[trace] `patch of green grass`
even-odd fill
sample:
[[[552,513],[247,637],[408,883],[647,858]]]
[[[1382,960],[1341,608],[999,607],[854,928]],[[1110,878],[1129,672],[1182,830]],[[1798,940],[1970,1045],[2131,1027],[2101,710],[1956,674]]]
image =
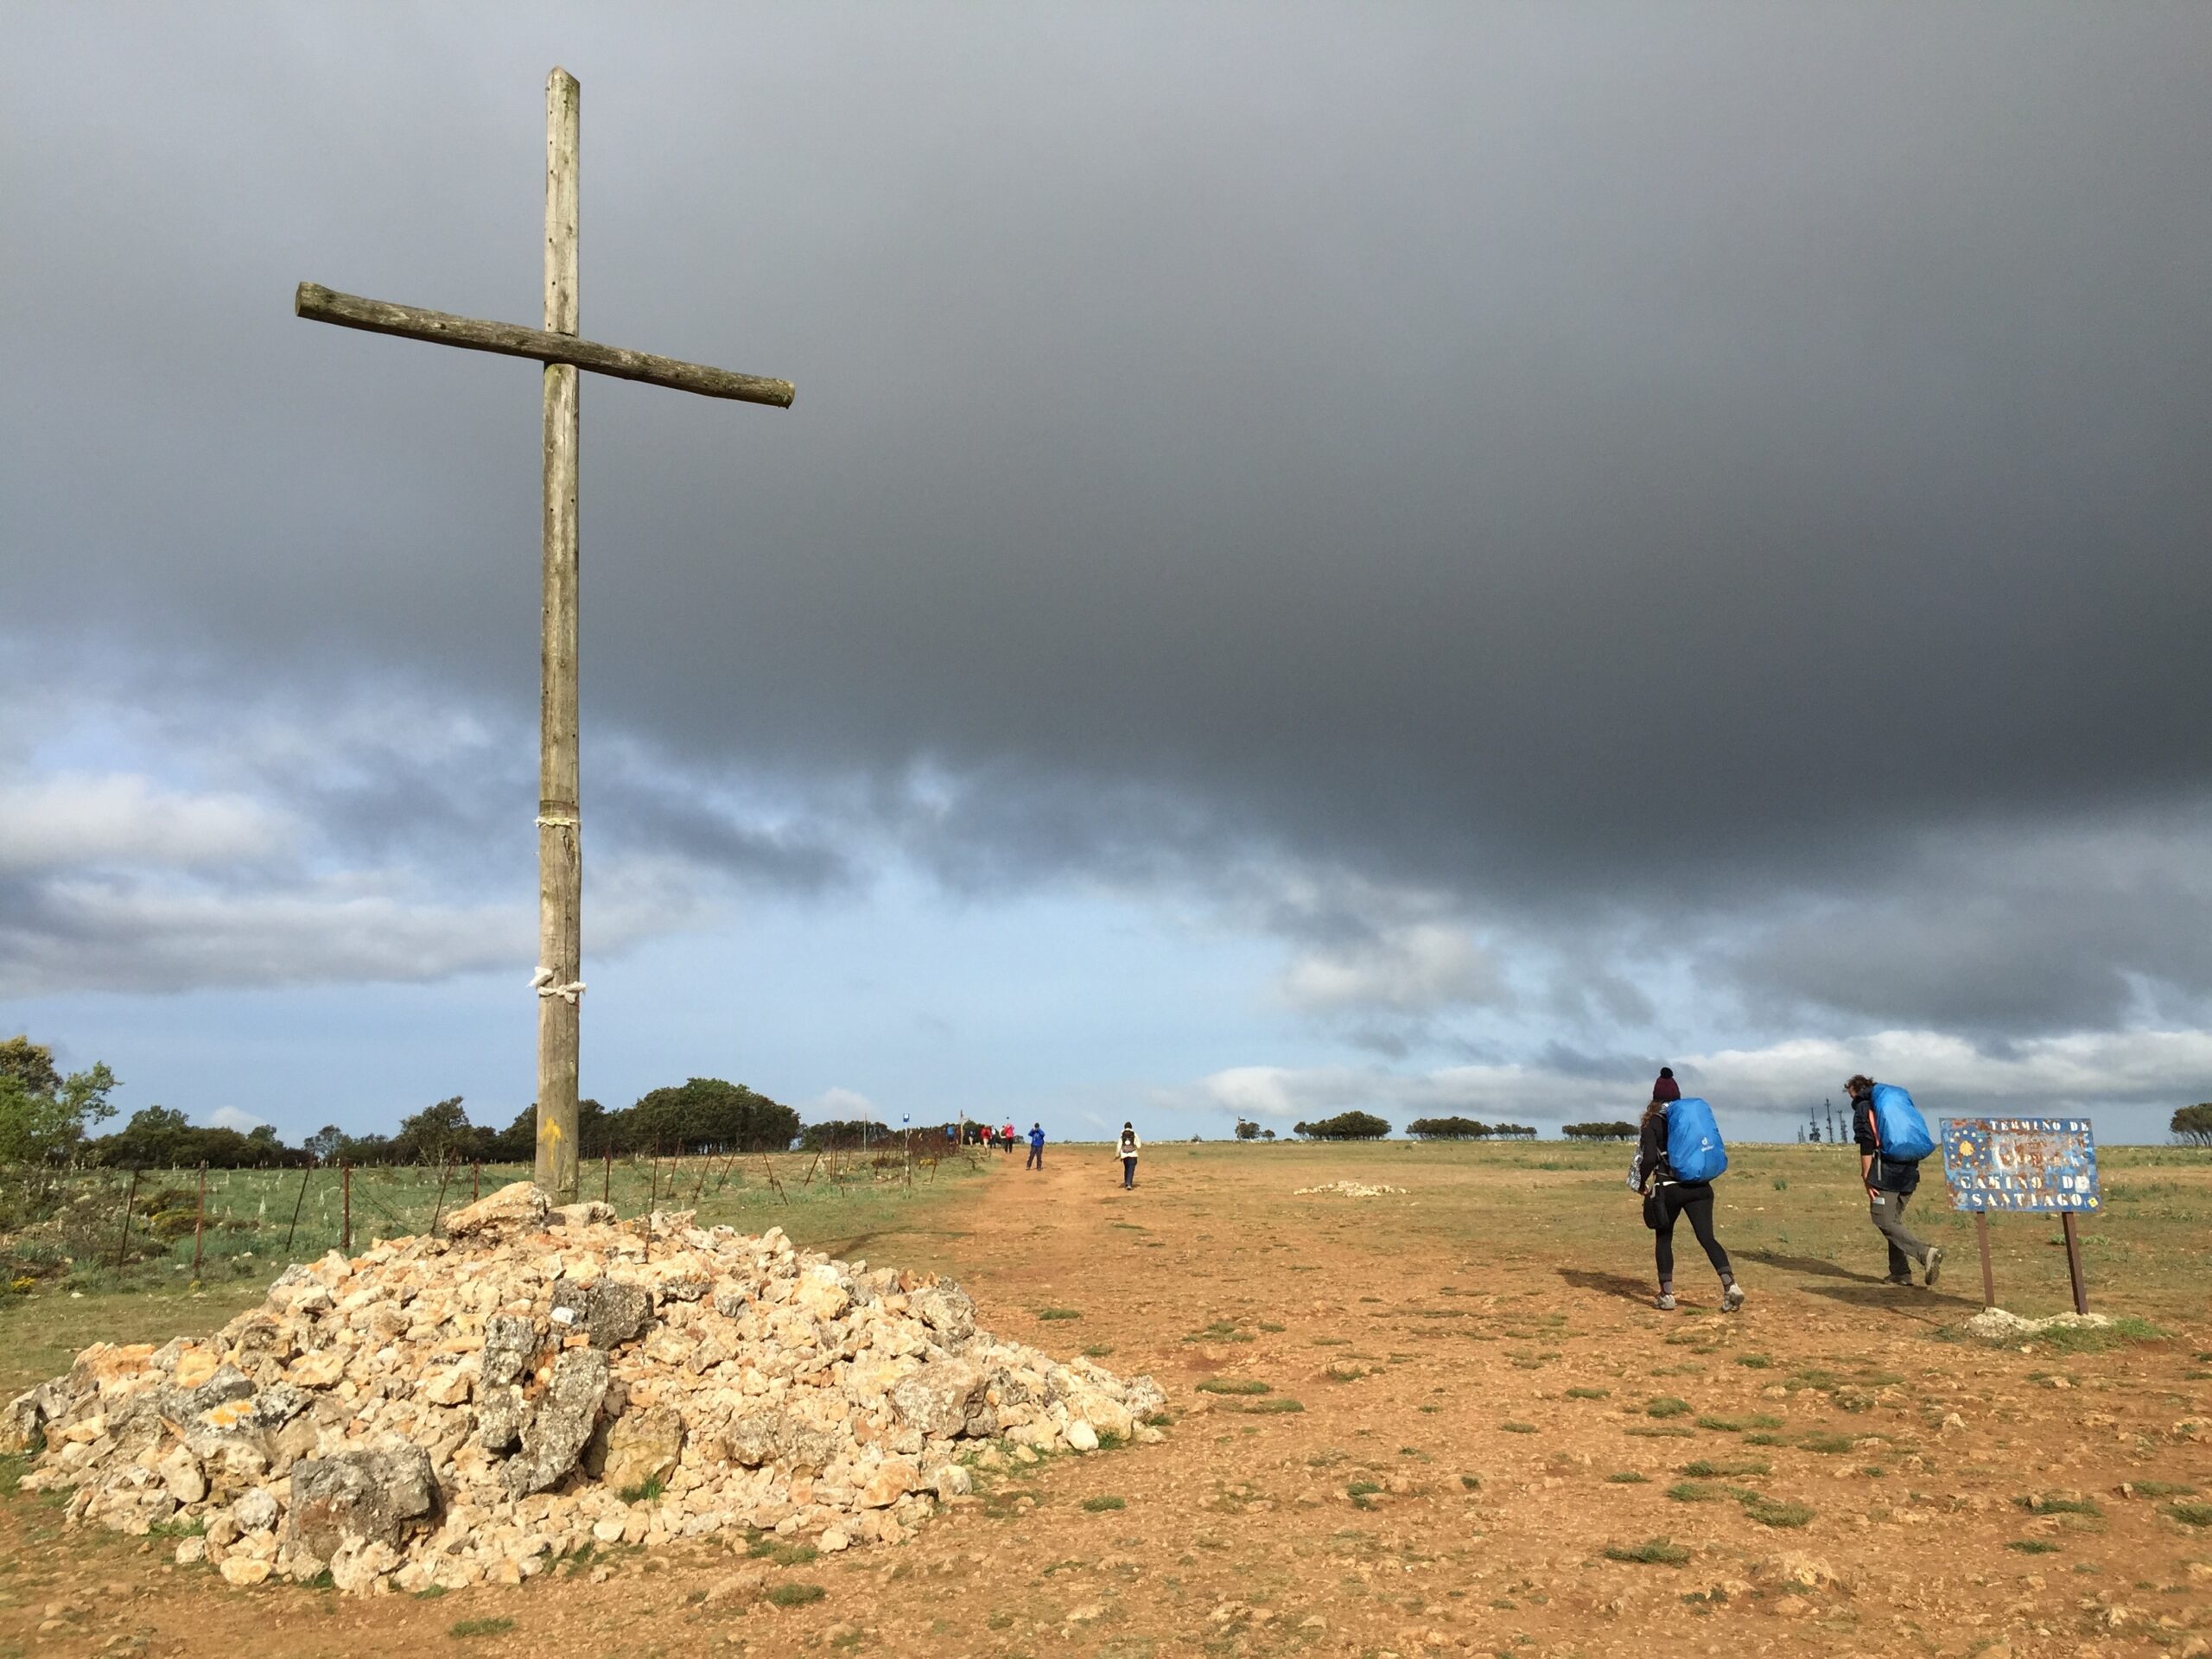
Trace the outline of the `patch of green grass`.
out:
[[[1115,1351],[1110,1344],[1093,1344],[1085,1347],[1080,1351],[1083,1357],[1093,1358],[1101,1358],[1110,1356]]]
[[[511,1617],[486,1617],[459,1621],[451,1626],[449,1633],[456,1638],[503,1634],[514,1630],[516,1621]]]
[[[1655,1418],[1666,1419],[1688,1414],[1692,1409],[1688,1402],[1675,1396],[1656,1396],[1648,1401],[1643,1408],[1646,1414]]]
[[[206,1529],[205,1517],[195,1517],[188,1521],[170,1520],[152,1524],[149,1529],[149,1535],[165,1539],[176,1539],[204,1535]]]
[[[1272,1394],[1272,1385],[1255,1378],[1223,1377],[1206,1377],[1196,1385],[1197,1391],[1225,1395],[1260,1395]]]
[[[1036,1317],[1041,1321],[1058,1321],[1077,1319],[1082,1316],[1077,1309],[1053,1307],[1038,1310]]]
[[[1621,1471],[1606,1477],[1608,1483],[1623,1484],[1648,1484],[1648,1477],[1636,1471]]]
[[[638,1484],[620,1489],[618,1495],[623,1503],[655,1502],[665,1494],[666,1488],[664,1478],[656,1475]]]
[[[1745,1514],[1754,1521],[1771,1528],[1786,1529],[1801,1528],[1809,1523],[1816,1512],[1808,1505],[1796,1501],[1770,1498],[1755,1492],[1738,1493],[1738,1500]]]
[[[747,1552],[749,1558],[767,1560],[772,1565],[782,1566],[803,1565],[817,1559],[819,1552],[815,1545],[788,1542],[772,1535],[763,1535],[750,1542]]]
[[[1714,1501],[1724,1495],[1719,1488],[1697,1482],[1685,1481],[1677,1483],[1668,1488],[1665,1495],[1669,1500],[1680,1503],[1692,1503]]]
[[[1262,1320],[1258,1325],[1258,1329],[1263,1333],[1281,1333],[1287,1330],[1286,1325]]]
[[[1350,1482],[1346,1488],[1347,1496],[1355,1499],[1379,1493],[1384,1490],[1379,1483],[1363,1478]]]
[[[1679,1566],[1689,1560],[1689,1551],[1673,1543],[1666,1537],[1656,1537],[1635,1546],[1609,1546],[1603,1551],[1606,1559],[1621,1562]]]
[[[1624,1431],[1630,1436],[1643,1438],[1675,1438],[1695,1439],[1695,1431],[1687,1427],[1673,1425],[1657,1426],[1637,1425],[1630,1427]]]
[[[2005,1548],[2021,1554],[2039,1555],[2057,1553],[2059,1546],[2043,1540],[2024,1539],[2009,1541]]]
[[[1292,1397],[1278,1395],[1268,1398],[1254,1400],[1234,1408],[1248,1414],[1281,1414],[1303,1413],[1304,1408],[1301,1402]]]
[[[1080,1507],[1084,1510],[1094,1513],[1121,1510],[1127,1508],[1126,1500],[1120,1496],[1098,1496],[1084,1500]]]
[[[1697,1427],[1713,1432],[1731,1433],[1739,1433],[1745,1431],[1745,1424],[1740,1421],[1707,1414],[1699,1416],[1695,1421]]]
[[[1771,1369],[1774,1363],[1771,1357],[1763,1353],[1749,1353],[1736,1357],[1735,1363],[1746,1369],[1761,1370]]]
[[[788,1608],[809,1605],[823,1600],[827,1594],[824,1587],[817,1584],[802,1581],[787,1581],[772,1586],[766,1593],[766,1599],[776,1606]]]
[[[1501,1431],[1519,1434],[1533,1434],[1538,1432],[1535,1425],[1516,1421],[1506,1421],[1500,1424]]]
[[[448,1592],[448,1587],[445,1585],[434,1583],[415,1592],[414,1599],[424,1600],[440,1599]]]
[[[1852,1450],[1854,1442],[1852,1437],[1841,1435],[1815,1433],[1803,1438],[1797,1443],[1802,1449],[1826,1455],[1835,1455],[1846,1453]]]
[[[1601,1400],[1610,1396],[1611,1390],[1606,1389],[1579,1386],[1567,1389],[1565,1392],[1566,1398],[1580,1400]]]
[[[2195,1497],[2197,1493],[2198,1488],[2186,1484],[2152,1480],[2131,1482],[2132,1490],[2136,1495],[2149,1497]]]
[[[1181,1340],[1187,1344],[1228,1342],[1250,1342],[1255,1339],[1251,1334],[1239,1331],[1234,1322],[1216,1319],[1198,1331],[1186,1334]]]
[[[1745,1438],[1745,1443],[1748,1445],[1768,1446],[1785,1445],[1787,1441],[1783,1436],[1768,1432],[1748,1433]]]
[[[1771,1464],[1764,1459],[1742,1459],[1720,1461],[1700,1459],[1685,1465],[1681,1471],[1686,1476],[1699,1479],[1736,1478],[1771,1474]]]
[[[2018,1496],[2013,1501],[2019,1507],[2037,1514],[2074,1514],[2094,1516],[2101,1516],[2101,1509],[2094,1499],[2085,1497],[2076,1498],[2051,1494]]]
[[[1463,1473],[1458,1478],[1462,1489],[1470,1491],[1479,1490],[1482,1484],[1481,1478],[1475,1475]]]
[[[2181,1523],[2194,1528],[2212,1527],[2212,1503],[2181,1502],[2164,1506],[2162,1512]]]

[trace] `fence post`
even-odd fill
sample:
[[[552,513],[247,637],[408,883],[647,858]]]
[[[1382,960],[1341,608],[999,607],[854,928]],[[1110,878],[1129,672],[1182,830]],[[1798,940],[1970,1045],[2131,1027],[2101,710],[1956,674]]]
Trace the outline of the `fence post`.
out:
[[[302,1184],[288,1231],[283,1250],[289,1262],[297,1223],[315,1162],[314,1154],[308,1154],[307,1165],[303,1169]]]
[[[115,1266],[118,1273],[123,1267],[130,1229],[131,1207],[135,1200],[135,1192],[140,1173],[134,1167],[126,1194],[121,1236],[119,1239]]]
[[[199,1279],[202,1258],[207,1164],[203,1160],[199,1168],[198,1197],[194,1235],[194,1254],[192,1267],[192,1277],[195,1281]]]
[[[480,1199],[480,1160],[472,1160],[472,1203]]]
[[[351,1162],[341,1162],[342,1214],[341,1249],[349,1257],[351,1250],[350,1191],[351,1187]]]
[[[611,1204],[612,1144],[611,1139],[604,1151],[602,1201]]]

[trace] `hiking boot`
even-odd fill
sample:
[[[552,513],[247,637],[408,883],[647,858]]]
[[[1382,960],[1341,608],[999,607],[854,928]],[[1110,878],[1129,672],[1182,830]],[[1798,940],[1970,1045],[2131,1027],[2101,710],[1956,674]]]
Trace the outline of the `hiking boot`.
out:
[[[1884,1279],[1883,1282],[1889,1285],[1910,1287],[1914,1282],[1908,1274],[1903,1276],[1890,1276]]]
[[[1745,1300],[1745,1294],[1740,1285],[1732,1282],[1724,1288],[1719,1306],[1722,1313],[1732,1313],[1741,1308]]]
[[[1656,1309],[1662,1311],[1674,1311],[1676,1306],[1676,1299],[1672,1292],[1662,1292],[1655,1298],[1654,1306]]]
[[[1944,1253],[1940,1247],[1930,1246],[1923,1265],[1923,1283],[1929,1287],[1935,1287],[1938,1281]]]

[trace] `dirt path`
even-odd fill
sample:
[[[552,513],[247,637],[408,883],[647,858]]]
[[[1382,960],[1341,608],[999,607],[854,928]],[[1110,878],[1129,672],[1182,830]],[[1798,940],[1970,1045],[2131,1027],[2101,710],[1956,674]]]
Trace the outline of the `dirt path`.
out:
[[[363,1604],[296,1588],[238,1592],[137,1540],[59,1534],[52,1510],[18,1497],[0,1507],[0,1652],[536,1653],[585,1643],[601,1653],[849,1651],[892,1654],[1504,1653],[2051,1654],[2202,1651],[2212,1598],[2212,1535],[2168,1512],[2190,1501],[2157,1484],[2212,1487],[2211,1427],[2202,1329],[2177,1341],[2057,1357],[1936,1339],[1972,1302],[1881,1287],[1857,1266],[1758,1242],[1737,1250],[1752,1305],[1732,1319],[1715,1313],[1701,1260],[1681,1274],[1692,1305],[1670,1316],[1646,1307],[1647,1236],[1586,1171],[1492,1170],[1379,1153],[1349,1173],[1409,1190],[1366,1199],[1292,1192],[1347,1169],[1306,1150],[1155,1147],[1129,1193],[1104,1148],[1050,1147],[1041,1176],[1006,1161],[944,1246],[991,1329],[1160,1378],[1177,1417],[1164,1443],[1010,1468],[899,1548],[772,1567],[778,1584],[821,1586],[822,1599],[787,1609],[723,1592],[745,1561],[742,1541],[503,1589]],[[1758,1239],[1745,1180],[1740,1233]]]

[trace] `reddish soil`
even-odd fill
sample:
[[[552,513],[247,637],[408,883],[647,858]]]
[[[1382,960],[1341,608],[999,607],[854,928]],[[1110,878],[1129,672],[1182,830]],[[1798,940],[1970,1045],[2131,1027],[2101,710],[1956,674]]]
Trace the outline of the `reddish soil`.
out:
[[[957,1274],[993,1329],[1160,1378],[1176,1416],[1164,1443],[1058,1459],[994,1479],[899,1548],[786,1564],[747,1559],[746,1541],[614,1560],[514,1588],[359,1602],[293,1586],[242,1591],[168,1562],[168,1544],[61,1529],[51,1504],[13,1496],[0,1506],[0,1652],[413,1656],[428,1651],[779,1654],[794,1649],[892,1654],[1574,1654],[2069,1655],[2204,1651],[2212,1630],[2212,1533],[2188,1519],[2212,1494],[2205,1332],[2076,1355],[1993,1348],[1941,1335],[1979,1302],[1874,1285],[1878,1252],[1857,1262],[1738,1248],[1752,1302],[1739,1316],[1719,1315],[1700,1262],[1677,1313],[1646,1306],[1647,1247],[1630,1203],[1597,1195],[1589,1172],[1441,1161],[1416,1149],[1332,1163],[1319,1152],[1166,1147],[1148,1152],[1140,1188],[1120,1192],[1103,1150],[1057,1148],[1041,1177],[1007,1164],[919,1254]],[[1370,1199],[1293,1196],[1292,1188],[1345,1173],[1411,1189]],[[765,1573],[768,1586],[820,1586],[819,1600],[779,1607],[747,1580]],[[879,1236],[861,1253],[890,1262],[900,1242]]]

